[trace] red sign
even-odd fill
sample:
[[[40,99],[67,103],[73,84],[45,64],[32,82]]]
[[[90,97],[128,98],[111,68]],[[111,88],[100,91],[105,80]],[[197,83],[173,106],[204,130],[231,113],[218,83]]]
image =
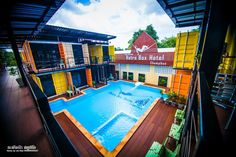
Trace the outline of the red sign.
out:
[[[168,66],[173,66],[174,52],[158,52],[157,47],[156,41],[150,36],[145,32],[143,32],[134,43],[132,46],[131,51],[130,53],[120,54],[116,54],[116,63],[131,64],[146,64],[151,65]]]

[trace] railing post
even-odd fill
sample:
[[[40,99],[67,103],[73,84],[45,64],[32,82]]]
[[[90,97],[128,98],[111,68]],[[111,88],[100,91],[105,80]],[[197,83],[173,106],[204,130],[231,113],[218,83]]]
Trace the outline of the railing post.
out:
[[[204,72],[199,72],[198,75],[198,91],[199,111],[199,135],[200,141],[198,149],[196,151],[196,156],[213,155],[217,155],[221,154],[224,149],[223,146],[223,142],[221,133],[216,114],[212,100],[211,101],[210,89]]]
[[[15,38],[10,22],[8,24],[8,37],[10,40],[12,49],[14,53],[15,59],[20,72],[21,77],[24,85],[27,85],[27,82],[25,76],[24,77],[23,67],[19,51],[18,52],[18,48]]]
[[[228,24],[224,10],[227,8],[221,9],[224,7],[224,3],[221,2],[223,1],[214,1],[212,0],[210,6],[210,12],[206,28],[206,31],[204,35],[204,43],[202,47],[202,54],[200,66],[200,70],[205,72],[206,78],[210,89],[212,88],[214,80],[220,61],[220,59],[222,55],[223,47]],[[202,33],[201,36],[203,35]],[[210,59],[210,64],[209,62]]]

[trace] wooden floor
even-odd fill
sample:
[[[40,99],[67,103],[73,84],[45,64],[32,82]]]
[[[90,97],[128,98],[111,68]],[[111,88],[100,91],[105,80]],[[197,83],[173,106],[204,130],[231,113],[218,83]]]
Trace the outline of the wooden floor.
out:
[[[64,113],[60,113],[55,116],[57,121],[58,121],[61,126],[79,153],[80,156],[84,157],[89,156],[94,157],[98,156],[102,156],[100,153],[90,142],[77,128],[71,121]]]
[[[146,153],[150,147],[153,141],[157,141],[163,143],[168,134],[171,126],[174,120],[174,116],[176,109],[175,107],[165,105],[165,104],[159,102],[152,110],[137,130],[131,138],[117,156],[123,157],[128,156],[143,157]],[[66,116],[63,112],[55,116],[57,120],[78,151],[82,157],[85,156],[92,156],[90,157],[103,156],[99,152],[86,138],[74,125]]]
[[[40,157],[45,156],[50,157],[54,156],[52,150],[52,149],[47,136],[45,132],[38,112],[28,87],[20,88],[15,80],[17,76],[10,76],[5,72],[0,72],[0,125],[1,129],[0,136],[1,153],[3,153],[6,155],[0,155],[1,156],[31,156]],[[6,153],[7,146],[11,146],[16,145],[26,146],[35,145],[39,152],[23,153],[13,153],[15,154]]]

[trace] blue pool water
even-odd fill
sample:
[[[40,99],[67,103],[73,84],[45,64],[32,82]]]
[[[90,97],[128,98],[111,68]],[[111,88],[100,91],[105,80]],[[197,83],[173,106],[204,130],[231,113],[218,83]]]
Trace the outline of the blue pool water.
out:
[[[67,102],[65,102],[62,100],[58,100],[50,103],[51,111],[56,112],[66,109],[78,121],[109,151],[112,151],[119,143],[133,126],[141,116],[149,107],[155,99],[161,97],[160,90],[156,88],[151,87],[142,85],[135,86],[135,84],[123,81],[119,81],[115,82],[108,82],[109,85],[97,90],[90,88],[83,91],[87,94]],[[165,99],[167,98],[166,94],[161,96]]]

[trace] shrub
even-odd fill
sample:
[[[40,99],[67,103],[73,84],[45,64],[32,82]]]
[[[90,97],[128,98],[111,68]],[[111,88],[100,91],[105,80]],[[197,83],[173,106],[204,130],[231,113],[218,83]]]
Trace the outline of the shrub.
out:
[[[138,77],[139,82],[145,82],[145,75],[141,74],[139,74],[139,79]]]
[[[128,76],[128,80],[133,80],[133,73],[129,73]]]

